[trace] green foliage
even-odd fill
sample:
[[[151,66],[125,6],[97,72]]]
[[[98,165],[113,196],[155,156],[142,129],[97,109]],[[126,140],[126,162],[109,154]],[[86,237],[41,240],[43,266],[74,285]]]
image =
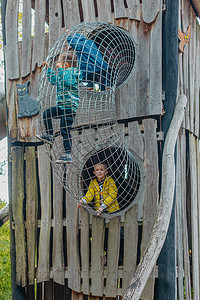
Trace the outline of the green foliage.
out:
[[[2,226],[0,228],[0,299],[4,300],[8,300],[12,299],[11,288],[11,276],[10,255],[10,228],[9,221]],[[4,207],[6,203],[0,199],[0,209]]]

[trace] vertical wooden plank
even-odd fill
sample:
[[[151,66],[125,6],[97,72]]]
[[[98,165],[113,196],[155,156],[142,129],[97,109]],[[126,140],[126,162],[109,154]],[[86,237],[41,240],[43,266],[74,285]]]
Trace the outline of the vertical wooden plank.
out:
[[[81,274],[82,280],[82,286],[81,291],[82,289],[83,294],[88,295],[90,294],[89,279],[89,233],[89,214],[82,206],[79,211],[79,219],[81,230],[81,262],[82,270]]]
[[[43,300],[54,300],[53,289],[53,280],[51,279],[50,281],[46,282],[44,282],[42,283],[43,287],[43,294],[44,292],[42,299]]]
[[[6,94],[7,103],[8,111],[8,133],[11,138],[11,141],[13,141],[13,139],[16,139],[18,131],[17,130],[17,124],[16,117],[17,119],[16,112],[16,101],[15,86],[15,82],[8,79],[7,80],[6,85],[7,89]]]
[[[183,230],[183,245],[184,265],[185,285],[186,300],[187,299],[191,299],[191,285],[190,264],[189,255],[188,236],[188,232],[187,215],[186,194],[187,181],[186,180],[186,139],[185,130],[180,130],[181,144],[181,155],[180,153],[181,161],[181,181],[182,199],[181,203],[182,207]]]
[[[200,43],[199,39],[200,33],[200,27],[197,22],[196,27],[196,53],[197,55],[195,57],[195,71],[194,86],[195,90],[194,91],[194,128],[194,132],[197,137],[199,136],[199,98],[200,80],[200,74],[199,76],[200,70],[200,61],[198,53],[200,53]]]
[[[105,22],[111,22],[112,18],[111,9],[111,5],[110,1],[107,1],[97,0],[98,17],[98,21]]]
[[[127,0],[129,15],[129,19],[134,20],[138,20],[139,22],[141,18],[140,15],[140,0]]]
[[[50,241],[51,219],[51,175],[50,177],[51,172],[50,163],[44,145],[38,147],[38,154],[39,176],[40,189],[41,201],[41,225],[39,243],[39,254],[37,274],[37,281],[40,282],[49,280],[50,270],[49,271],[50,257]]]
[[[52,262],[53,272],[53,276],[54,282],[64,285],[64,267],[63,246],[63,187],[56,175],[55,171],[53,171],[53,217],[54,221],[53,236],[53,258]]]
[[[64,286],[54,282],[54,298],[52,299],[57,300],[64,300]]]
[[[192,266],[193,291],[193,295],[194,299],[198,300],[199,298],[199,263],[198,232],[198,217],[197,212],[198,214],[197,205],[197,173],[196,166],[197,160],[196,155],[197,155],[196,151],[196,147],[195,138],[193,134],[189,133],[189,147],[190,167],[191,189],[191,213],[192,229],[191,227],[192,235]]]
[[[78,293],[74,291],[72,291],[71,300],[83,300],[83,294],[82,293]]]
[[[45,25],[46,5],[46,0],[36,0],[35,3],[35,30],[34,41],[32,59],[32,71],[34,71],[37,64],[38,68],[39,67],[41,66],[44,60],[45,42]]]
[[[57,40],[61,34],[62,22],[62,18],[61,1],[59,0],[50,0],[49,3],[49,45],[50,49],[52,48],[54,44]]]
[[[159,181],[158,183],[159,176],[158,163],[158,150],[156,130],[157,125],[157,121],[152,119],[143,120],[144,136],[144,145],[145,151],[144,155],[145,159],[144,163],[146,174],[146,185],[144,202],[143,213],[143,230],[141,248],[141,253],[143,254],[146,247],[149,241],[155,220],[157,209],[159,195],[158,190]],[[143,291],[141,299],[153,299],[154,292],[155,274],[155,268],[150,276],[148,281]]]
[[[13,220],[15,224],[15,236],[16,258],[16,283],[21,286],[25,286],[27,281],[26,276],[26,258],[25,239],[25,235],[24,220],[23,211],[24,189],[24,151],[23,147],[16,146],[11,148],[12,164],[12,202],[13,216]]]
[[[91,253],[91,289],[90,291],[93,296],[103,296],[103,287],[104,283],[103,274],[103,260],[104,242],[105,228],[104,219],[99,217],[92,217],[92,232]]]
[[[21,76],[24,77],[31,73],[31,20],[32,19],[31,12],[31,0],[25,0],[27,1],[23,1],[23,6],[22,25],[22,65]]]
[[[75,200],[67,193],[66,194],[66,210],[67,232],[67,250],[68,272],[68,287],[73,290],[77,292],[80,292],[80,267],[79,250],[78,229],[78,211]]]
[[[137,255],[138,232],[137,210],[137,207],[138,206],[134,205],[127,211],[125,215],[124,232],[124,261],[123,268],[122,289],[122,294],[124,295],[136,269]]]
[[[34,285],[28,285],[27,288],[27,299],[31,300],[35,300],[35,298]]]
[[[150,115],[159,114],[157,113],[162,114],[162,9],[158,14],[158,15],[154,24],[152,27],[150,34],[150,98],[149,113]],[[160,2],[160,7],[161,5],[161,1],[157,1]]]
[[[182,231],[183,226],[182,222],[183,220],[182,215],[181,202],[183,198],[182,192],[181,177],[181,171],[182,173],[181,166],[181,154],[180,135],[177,140],[177,144],[176,165],[176,186],[175,190],[176,208],[176,237],[177,257],[177,271],[178,291],[178,299],[184,299],[183,278],[184,278],[183,259],[183,229]]]
[[[141,159],[144,159],[144,140],[141,133],[139,125],[140,124],[136,121],[128,124],[129,133],[128,144],[128,148],[135,152]]]
[[[63,0],[64,18],[65,24],[65,28],[68,29],[80,23],[80,19],[79,10],[78,0],[72,0],[74,1],[68,0]]]
[[[107,273],[106,286],[104,289],[104,295],[107,297],[116,297],[117,295],[117,291],[118,265],[119,257],[120,237],[120,217],[114,217],[116,218],[112,218],[109,224],[108,231],[108,240],[107,261]]]
[[[6,27],[6,45],[5,49],[6,67],[6,76],[10,79],[15,79],[19,78],[19,65],[18,44],[18,16],[19,4],[19,0],[8,0],[7,2],[6,17],[5,23]]]
[[[94,1],[92,0],[82,0],[83,15],[84,21],[84,22],[88,22],[95,21],[95,16]]]
[[[26,165],[26,213],[27,235],[27,249],[28,271],[28,279],[29,285],[33,285],[35,282],[35,254],[36,246],[37,240],[36,242],[37,228],[37,221],[38,199],[38,192],[37,181],[36,166],[36,162],[35,147],[25,147]]]
[[[124,18],[128,17],[127,16],[127,12],[125,7],[124,2],[123,0],[114,0],[114,7],[115,19]]]
[[[159,12],[161,8],[161,3],[163,3],[159,0],[144,0],[142,1],[143,15],[143,19],[145,23],[152,23],[155,19]]]

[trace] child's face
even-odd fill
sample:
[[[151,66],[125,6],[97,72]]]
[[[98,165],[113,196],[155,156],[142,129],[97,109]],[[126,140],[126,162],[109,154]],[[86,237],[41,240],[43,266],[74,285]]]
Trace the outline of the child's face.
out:
[[[98,181],[100,181],[104,180],[106,175],[108,172],[106,169],[106,166],[103,164],[96,164],[94,167],[94,172],[93,172],[95,176],[96,176]]]

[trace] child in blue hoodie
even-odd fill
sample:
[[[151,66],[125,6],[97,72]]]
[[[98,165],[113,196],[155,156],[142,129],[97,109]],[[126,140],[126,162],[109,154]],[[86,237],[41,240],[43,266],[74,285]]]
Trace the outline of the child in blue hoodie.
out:
[[[52,118],[56,118],[60,119],[60,132],[63,138],[63,143],[65,152],[56,163],[66,163],[72,161],[71,154],[71,130],[73,122],[79,103],[78,88],[78,84],[81,80],[81,73],[76,67],[75,53],[73,52],[64,53],[60,55],[60,60],[56,64],[57,69],[57,73],[53,71],[46,61],[42,64],[47,68],[46,70],[48,79],[51,84],[56,86],[56,93],[57,101],[56,106],[46,109],[43,113],[43,119],[47,135],[37,136],[37,138],[48,143],[52,144],[54,140],[52,122]]]

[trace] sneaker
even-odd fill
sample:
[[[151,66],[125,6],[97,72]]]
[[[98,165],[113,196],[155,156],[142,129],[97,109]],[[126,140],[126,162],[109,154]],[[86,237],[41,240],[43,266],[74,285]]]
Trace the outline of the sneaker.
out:
[[[60,164],[65,163],[63,164],[67,163],[71,163],[72,161],[71,153],[66,153],[64,154],[57,160],[56,161],[57,164]]]
[[[42,141],[51,145],[53,145],[54,139],[53,135],[49,135],[51,134],[47,135],[36,135],[36,138]]]

